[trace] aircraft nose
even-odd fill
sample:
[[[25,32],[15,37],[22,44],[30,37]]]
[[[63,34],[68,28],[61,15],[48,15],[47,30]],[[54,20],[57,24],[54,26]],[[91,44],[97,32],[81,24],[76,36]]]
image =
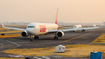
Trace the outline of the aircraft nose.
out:
[[[33,29],[27,28],[27,32],[30,34],[32,34],[33,33]]]

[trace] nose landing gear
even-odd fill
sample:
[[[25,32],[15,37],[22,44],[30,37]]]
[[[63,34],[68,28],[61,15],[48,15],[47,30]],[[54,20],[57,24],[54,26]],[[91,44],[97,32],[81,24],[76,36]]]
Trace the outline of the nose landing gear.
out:
[[[31,36],[31,37],[30,41],[34,41],[35,39],[39,39],[39,37],[37,36]]]

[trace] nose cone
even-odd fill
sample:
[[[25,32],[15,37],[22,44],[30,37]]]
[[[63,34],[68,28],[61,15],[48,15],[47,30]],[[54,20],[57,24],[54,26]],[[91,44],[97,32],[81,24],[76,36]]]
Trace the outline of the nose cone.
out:
[[[36,23],[31,23],[27,25],[27,29],[26,29],[28,33],[28,34],[33,35],[35,35],[35,31]]]
[[[28,34],[33,35],[34,33],[34,29],[30,28],[25,29],[27,30]]]

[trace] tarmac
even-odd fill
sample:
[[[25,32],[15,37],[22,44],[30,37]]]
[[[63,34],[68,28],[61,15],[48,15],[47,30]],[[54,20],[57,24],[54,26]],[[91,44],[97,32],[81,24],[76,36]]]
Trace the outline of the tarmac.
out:
[[[48,35],[40,36],[40,38],[36,40],[33,41],[35,42],[31,42],[29,36],[28,38],[18,37],[8,38],[4,38],[0,39],[0,49],[1,53],[0,51],[0,57],[10,57],[8,56],[13,54],[6,54],[1,52],[9,49],[18,48],[18,49],[21,48],[40,48],[45,47],[56,46],[60,44],[64,45],[68,45],[81,44],[92,44],[90,42],[94,41],[95,39],[103,33],[105,33],[104,27],[102,27],[98,29],[87,30],[84,32],[79,31],[73,32],[66,32],[64,36],[64,37],[58,39],[54,39],[54,35]],[[65,58],[63,57],[59,59],[91,59],[89,57],[81,58],[73,58],[69,57]]]

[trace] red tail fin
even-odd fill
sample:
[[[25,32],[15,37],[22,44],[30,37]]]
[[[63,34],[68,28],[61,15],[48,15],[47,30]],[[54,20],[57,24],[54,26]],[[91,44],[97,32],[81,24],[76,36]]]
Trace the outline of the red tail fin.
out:
[[[57,9],[55,21],[55,24],[57,24],[58,14],[58,7]]]
[[[4,27],[4,22],[3,20],[2,27]]]

